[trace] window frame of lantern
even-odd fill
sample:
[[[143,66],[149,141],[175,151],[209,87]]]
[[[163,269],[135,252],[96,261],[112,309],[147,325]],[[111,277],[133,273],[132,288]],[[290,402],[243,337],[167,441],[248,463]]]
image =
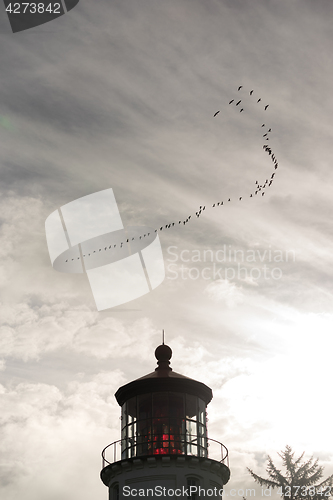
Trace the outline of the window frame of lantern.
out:
[[[207,438],[206,403],[199,397],[189,393],[173,391],[160,391],[141,394],[128,399],[122,406],[122,458],[158,454],[155,450],[160,449],[160,454],[174,454],[208,457]],[[156,411],[158,407],[162,407],[162,411]],[[175,412],[171,412],[171,408],[176,408]],[[161,426],[160,433],[156,430]],[[165,449],[169,453],[164,453]]]

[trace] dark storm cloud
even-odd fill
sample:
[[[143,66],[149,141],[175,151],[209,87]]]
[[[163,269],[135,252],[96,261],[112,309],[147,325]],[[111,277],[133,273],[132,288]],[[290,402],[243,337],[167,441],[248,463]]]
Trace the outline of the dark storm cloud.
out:
[[[101,2],[98,9],[90,5],[80,5],[76,14],[81,21],[90,17],[85,30],[78,25],[71,35],[52,35],[48,44],[37,39],[26,35],[24,48],[16,39],[12,46],[6,38],[4,63],[8,71],[3,75],[2,98],[5,111],[14,113],[16,119],[24,119],[26,131],[28,121],[39,130],[42,138],[44,125],[54,130],[54,139],[61,146],[63,142],[58,133],[71,134],[71,141],[80,136],[92,141],[97,137],[112,144],[117,139],[121,140],[122,154],[142,156],[145,170],[151,174],[163,175],[163,169],[154,168],[154,161],[144,158],[146,145],[141,143],[143,136],[149,137],[151,133],[166,117],[176,119],[175,110],[184,110],[180,120],[185,124],[186,111],[202,111],[207,100],[207,88],[214,89],[215,96],[234,86],[234,79],[229,76],[230,69],[240,74],[251,59],[264,82],[279,72],[283,62],[285,78],[290,76],[292,65],[299,64],[289,47],[295,36],[293,28],[302,26],[307,20],[305,8],[298,10],[288,6],[290,18],[283,26],[274,17],[274,1],[270,7],[259,3],[251,4],[219,4],[213,3],[187,11],[188,6],[176,7],[172,1],[163,7],[153,7],[151,1],[146,4],[153,8],[149,13],[137,10],[133,2],[113,4],[116,13],[113,17],[110,4]],[[103,12],[109,22],[109,31],[99,30],[94,23]],[[172,174],[174,182],[184,183],[185,171],[176,171],[168,166],[167,175]],[[223,25],[222,38],[226,43],[219,47],[214,40],[220,29],[217,24]],[[156,16],[159,12],[165,14],[162,25]],[[199,114],[193,115],[195,126],[199,125]],[[270,56],[262,56],[263,43]],[[159,41],[155,45],[150,43],[151,35]],[[156,142],[153,147],[156,155],[160,145]],[[286,11],[278,7],[279,15],[286,15]],[[279,25],[284,32],[284,38],[279,35]],[[244,50],[251,58],[238,54]],[[186,13],[190,15],[185,24],[183,17]],[[201,16],[203,10],[207,15],[207,20]],[[223,18],[216,18],[217,13],[224,14]],[[190,132],[191,122],[187,122],[186,126]],[[169,164],[165,156],[161,162]],[[81,166],[89,175],[89,168]],[[249,45],[247,36],[253,38]],[[254,36],[257,26],[260,32]],[[173,127],[172,121],[165,125]],[[105,174],[97,168],[96,173]],[[229,14],[230,19],[226,20],[225,14]],[[66,48],[71,43],[71,52]],[[118,15],[123,22],[116,21]],[[246,66],[245,74],[251,70]],[[16,72],[14,79],[10,71]]]

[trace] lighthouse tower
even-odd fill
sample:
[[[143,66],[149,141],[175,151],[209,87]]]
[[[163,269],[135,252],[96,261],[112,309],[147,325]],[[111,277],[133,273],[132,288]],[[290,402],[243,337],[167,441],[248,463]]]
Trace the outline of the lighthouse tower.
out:
[[[169,365],[172,354],[170,346],[162,344],[155,351],[158,366],[153,372],[119,388],[114,396],[121,407],[121,439],[107,446],[102,453],[103,466],[100,477],[109,490],[109,500],[115,500],[138,497],[146,497],[155,499],[166,497],[177,497],[195,500],[202,496],[221,499],[223,486],[228,482],[230,476],[228,450],[223,444],[207,436],[206,408],[212,397],[212,390],[205,384],[174,372]]]

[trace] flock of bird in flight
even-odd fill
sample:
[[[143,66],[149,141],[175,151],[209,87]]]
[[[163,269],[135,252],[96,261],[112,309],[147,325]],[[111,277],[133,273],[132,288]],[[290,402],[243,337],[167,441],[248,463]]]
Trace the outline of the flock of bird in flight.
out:
[[[256,179],[255,183],[255,187],[253,191],[248,197],[252,198],[260,193],[263,197],[265,194],[265,190],[272,185],[275,179],[276,171],[279,165],[276,156],[266,142],[263,146],[264,151],[270,156],[274,169],[270,176],[261,184]],[[181,224],[184,226],[191,221],[193,215],[189,215],[186,219],[177,221],[179,223],[173,222],[160,227],[154,230],[157,233],[171,228]],[[272,131],[271,127],[266,130],[265,122],[261,126],[264,133],[262,137],[265,141],[269,141],[269,135]],[[201,205],[195,213],[196,219],[201,216],[202,212],[206,210],[206,206]],[[135,237],[127,238],[125,241],[118,244],[118,248],[126,248],[122,246],[131,241],[135,240]],[[211,208],[215,208],[224,206],[225,200],[224,200],[213,203]],[[235,103],[236,99],[229,100],[229,105],[235,104],[236,107],[242,103],[242,98]],[[137,239],[141,239],[150,236],[151,233],[147,233],[136,237]],[[103,248],[106,250],[117,247],[117,245],[116,244]],[[221,112],[218,109],[213,116],[214,118]],[[264,106],[264,111],[268,110],[269,104]],[[251,90],[248,95],[252,96],[255,90]],[[243,87],[241,84],[238,88],[238,93]],[[263,101],[258,97],[257,104]],[[240,107],[240,112],[244,111],[244,107]],[[243,197],[242,195],[237,201],[242,201]],[[227,203],[231,202],[231,198],[228,198]],[[98,250],[102,252],[102,248]],[[69,258],[65,261],[68,262]],[[96,251],[92,252],[96,254]],[[90,256],[91,254],[86,255]]]
[[[243,100],[240,100],[234,105],[238,106],[242,101]],[[216,117],[220,112],[221,111],[217,111],[216,113],[215,111],[214,117]],[[229,103],[229,105],[233,103],[235,100],[236,99],[232,99]],[[254,91],[255,90],[251,90],[249,94],[252,96],[252,95]],[[266,111],[269,106],[270,105],[266,105],[264,109]],[[257,101],[257,103],[261,102],[261,98],[260,97]],[[239,86],[238,89],[239,92],[243,86]],[[240,108],[240,112],[243,112],[244,110],[244,108]]]

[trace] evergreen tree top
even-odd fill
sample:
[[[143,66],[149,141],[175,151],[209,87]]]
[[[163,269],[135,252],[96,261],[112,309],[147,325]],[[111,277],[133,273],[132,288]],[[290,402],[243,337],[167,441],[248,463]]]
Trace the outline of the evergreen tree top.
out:
[[[268,462],[266,470],[268,474],[268,478],[264,478],[256,474],[249,468],[247,469],[257,483],[263,486],[274,488],[276,487],[281,490],[277,492],[286,500],[326,500],[333,495],[333,474],[320,483],[317,482],[323,477],[323,466],[318,465],[318,459],[311,458],[302,462],[304,451],[298,458],[294,458],[295,453],[288,444],[285,449],[277,454],[281,457],[283,466],[286,470],[284,474],[274,464],[270,456],[268,456]]]

